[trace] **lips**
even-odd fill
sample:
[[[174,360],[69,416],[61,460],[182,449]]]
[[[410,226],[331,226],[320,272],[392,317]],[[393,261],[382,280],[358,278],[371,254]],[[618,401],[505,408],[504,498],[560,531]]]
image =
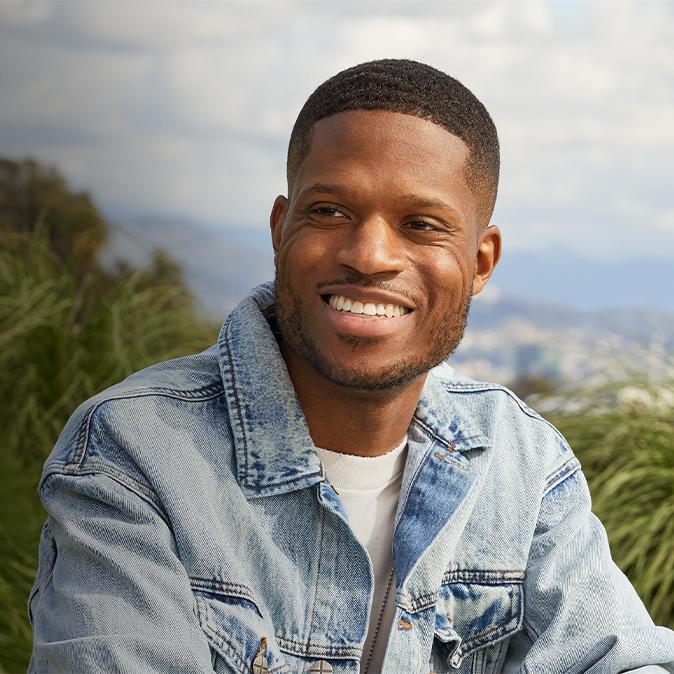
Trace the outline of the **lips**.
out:
[[[348,314],[365,318],[367,317],[392,318],[402,316],[410,311],[408,308],[390,303],[361,301],[352,299],[343,295],[331,294],[325,298],[330,307],[338,311]]]

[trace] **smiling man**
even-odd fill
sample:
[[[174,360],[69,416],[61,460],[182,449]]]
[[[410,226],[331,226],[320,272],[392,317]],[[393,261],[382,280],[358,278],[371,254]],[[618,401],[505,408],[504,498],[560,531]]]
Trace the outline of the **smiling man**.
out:
[[[577,460],[561,436],[502,386],[472,382],[443,363],[462,339],[471,297],[483,289],[500,257],[501,232],[489,223],[498,185],[499,151],[495,126],[481,103],[456,80],[428,66],[411,61],[389,60],[363,64],[339,73],[314,91],[298,117],[288,150],[288,197],[278,196],[270,213],[277,282],[256,288],[227,319],[217,344],[203,354],[161,364],[139,373],[79,407],[45,466],[40,491],[49,517],[41,540],[40,565],[29,608],[35,634],[31,671],[416,673],[575,672],[674,671],[674,633],[654,625],[633,589],[612,562],[603,528],[591,513],[589,493]]]

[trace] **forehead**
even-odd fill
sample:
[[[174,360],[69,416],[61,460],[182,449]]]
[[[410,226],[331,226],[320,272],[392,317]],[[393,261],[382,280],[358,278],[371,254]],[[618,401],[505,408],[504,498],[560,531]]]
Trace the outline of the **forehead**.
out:
[[[391,197],[407,195],[423,195],[428,197],[461,202],[464,207],[474,206],[474,197],[466,179],[466,165],[469,155],[468,147],[461,139],[435,123],[409,114],[379,110],[358,110],[341,112],[318,121],[313,128],[309,151],[302,162],[295,178],[292,199],[298,198],[301,193],[316,184],[335,184],[344,182],[366,194],[375,188]]]
[[[315,123],[309,137],[309,146],[289,187],[293,193],[309,178],[318,174],[331,173],[357,166],[368,171],[369,175],[398,173],[407,176],[417,175],[420,181],[455,186],[461,182],[466,184],[466,168],[470,153],[468,147],[462,140],[434,122],[409,114],[384,110],[354,110],[341,112],[322,119]]]
[[[319,154],[331,145],[342,146],[346,143],[351,152],[359,152],[365,155],[379,150],[382,143],[399,150],[407,149],[425,154],[445,155],[465,164],[469,155],[469,150],[465,142],[441,126],[427,119],[404,113],[385,110],[348,110],[321,119],[313,125],[309,139],[309,154]]]

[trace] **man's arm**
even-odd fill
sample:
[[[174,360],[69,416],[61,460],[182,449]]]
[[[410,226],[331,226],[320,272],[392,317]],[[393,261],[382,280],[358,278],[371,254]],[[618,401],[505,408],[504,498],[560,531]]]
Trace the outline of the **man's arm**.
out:
[[[525,582],[525,613],[523,630],[511,643],[504,672],[589,672],[605,674],[630,671],[653,672],[674,671],[674,633],[664,628],[654,626],[645,608],[628,580],[613,563],[604,529],[592,512],[589,493],[582,471],[577,471],[546,494],[543,499],[529,559]]]
[[[41,488],[41,496],[49,516],[40,544],[40,566],[29,604],[29,610],[34,632],[34,648],[29,671],[146,672],[213,672],[207,641],[193,610],[193,598],[188,577],[180,561],[170,527],[150,499],[139,494],[139,485],[125,485],[104,472],[70,475],[65,470],[47,476]]]

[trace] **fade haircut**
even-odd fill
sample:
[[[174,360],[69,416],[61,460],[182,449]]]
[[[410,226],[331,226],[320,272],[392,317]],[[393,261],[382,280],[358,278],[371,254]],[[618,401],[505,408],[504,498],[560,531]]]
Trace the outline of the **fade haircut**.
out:
[[[454,78],[428,65],[411,60],[386,59],[363,63],[347,69],[328,79],[315,90],[304,105],[298,116],[289,141],[287,164],[287,178],[290,197],[299,167],[310,151],[313,127],[320,120],[343,111],[356,110],[385,110],[413,115],[437,124],[462,140],[468,148],[469,154],[465,169],[466,180],[477,201],[477,215],[479,223],[486,226],[491,216],[496,199],[499,176],[499,144],[496,128],[487,110],[471,91]]]

